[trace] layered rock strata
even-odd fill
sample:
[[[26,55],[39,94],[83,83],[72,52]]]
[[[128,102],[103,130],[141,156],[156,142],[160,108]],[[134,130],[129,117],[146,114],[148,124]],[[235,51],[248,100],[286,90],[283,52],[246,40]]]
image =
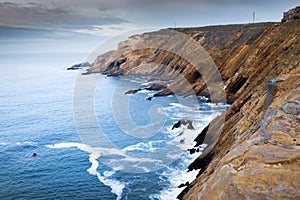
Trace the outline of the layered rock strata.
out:
[[[184,189],[178,198],[188,200],[199,199],[300,199],[300,59],[300,20],[295,20],[285,23],[269,23],[219,26],[196,28],[187,28],[173,29],[189,36],[205,48],[213,59],[221,75],[224,82],[227,98],[232,104],[223,116],[226,121],[219,127],[212,127],[212,131],[222,128],[219,137],[213,137],[213,131],[207,133],[208,127],[202,131],[196,139],[197,144],[195,148],[204,142],[204,138],[211,137],[211,142],[216,144],[211,149],[207,149],[189,166],[189,170],[201,169],[197,178]],[[177,55],[152,48],[148,49],[139,49],[127,52],[122,50],[132,45],[137,41],[149,41],[153,35],[161,33],[159,31],[133,36],[120,44],[117,50],[98,57],[93,66],[89,69],[89,73],[100,72],[112,75],[144,75],[159,74],[160,79],[172,80],[168,87],[159,92],[157,96],[171,94],[176,91],[179,95],[189,95],[189,91],[184,88],[179,75],[187,80],[197,95],[203,95],[209,97],[210,95],[202,76],[191,64]],[[142,68],[147,63],[160,63],[164,66],[155,65],[150,68]]]

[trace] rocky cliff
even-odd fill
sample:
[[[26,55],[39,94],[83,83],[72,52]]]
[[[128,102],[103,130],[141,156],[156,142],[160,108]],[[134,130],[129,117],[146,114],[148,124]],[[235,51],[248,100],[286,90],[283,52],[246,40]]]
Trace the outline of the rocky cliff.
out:
[[[291,9],[287,12],[284,12],[284,13],[283,17],[282,22],[287,22],[295,20],[300,18],[300,6],[296,6],[298,7]]]
[[[182,28],[174,30],[185,34],[196,41],[207,50],[213,59],[221,75],[224,82],[227,98],[232,104],[225,114],[225,122],[219,138],[215,138],[216,145],[211,149],[206,151],[189,166],[189,170],[201,169],[197,179],[187,186],[179,196],[179,198],[188,200],[195,199],[300,199],[300,43],[300,19],[289,22],[218,26],[197,28]],[[189,91],[184,88],[182,76],[189,82],[196,94],[208,96],[212,95],[208,90],[201,74],[186,60],[177,55],[152,48],[125,51],[128,46],[134,46],[138,40],[147,43],[159,31],[133,36],[120,44],[117,50],[98,57],[89,73],[100,72],[112,75],[120,75],[124,74],[143,75],[159,74],[160,79],[172,80],[166,88],[155,96],[171,94],[175,92],[182,95],[189,95]],[[201,144],[208,128],[198,135],[197,145]],[[147,63],[162,63],[148,68],[142,67]],[[152,46],[160,45],[156,43]]]

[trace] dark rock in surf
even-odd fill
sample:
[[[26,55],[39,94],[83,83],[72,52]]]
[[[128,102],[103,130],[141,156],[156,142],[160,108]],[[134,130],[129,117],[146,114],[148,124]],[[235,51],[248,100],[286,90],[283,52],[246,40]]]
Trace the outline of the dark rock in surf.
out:
[[[148,96],[146,100],[151,101],[153,97],[151,95],[149,98]]]
[[[196,147],[197,147],[202,144],[203,144],[205,138],[209,128],[210,124],[208,124],[201,132],[196,138],[194,141],[196,142],[195,148]]]
[[[185,182],[187,183],[183,183],[178,186],[178,188],[180,188],[185,187],[189,185],[189,182]]]
[[[130,94],[134,94],[142,89],[136,89],[134,90],[130,90],[125,92],[125,95]]]
[[[172,130],[175,128],[178,128],[182,126],[183,125],[187,125],[187,128],[190,129],[194,129],[193,124],[192,126],[192,121],[190,120],[186,120],[182,119],[180,120],[175,124],[173,125]]]

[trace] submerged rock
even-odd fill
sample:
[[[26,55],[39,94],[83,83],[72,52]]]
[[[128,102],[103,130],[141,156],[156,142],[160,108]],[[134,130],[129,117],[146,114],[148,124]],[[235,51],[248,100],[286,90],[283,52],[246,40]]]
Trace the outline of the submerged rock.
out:
[[[146,98],[146,100],[151,101],[153,97],[151,96],[150,96]]]

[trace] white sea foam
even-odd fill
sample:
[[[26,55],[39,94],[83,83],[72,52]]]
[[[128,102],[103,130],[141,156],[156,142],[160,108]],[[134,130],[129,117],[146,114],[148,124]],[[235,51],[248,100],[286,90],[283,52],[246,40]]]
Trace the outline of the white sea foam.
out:
[[[140,84],[141,83],[143,79],[142,78],[132,77],[128,78],[130,77],[125,77],[125,80],[127,80],[132,83],[136,83]]]
[[[92,154],[94,153],[90,154],[89,159],[90,163],[92,164],[91,166],[87,171],[92,175],[96,175],[98,174],[97,169],[99,165],[98,161],[96,160],[99,158],[100,154],[96,155],[98,154]]]
[[[79,143],[75,143],[71,142],[69,143],[61,143],[50,145],[46,145],[47,148],[59,149],[66,148],[77,148],[83,151],[90,153],[92,152],[92,148],[90,146]]]
[[[126,186],[125,183],[123,183],[117,180],[112,179],[108,178],[115,173],[114,172],[109,174],[109,173],[105,172],[107,173],[103,176],[97,171],[98,165],[99,167],[99,162],[96,160],[99,158],[100,154],[94,154],[92,153],[89,158],[89,160],[92,164],[92,166],[87,170],[90,174],[95,175],[97,176],[98,180],[104,184],[105,185],[110,187],[111,188],[111,192],[117,195],[117,196],[116,200],[120,200],[122,198],[122,194],[125,187]]]
[[[196,138],[199,133],[199,130],[201,130],[214,118],[221,114],[221,112],[226,109],[226,105],[208,104],[210,109],[213,109],[208,113],[203,113],[207,111],[197,110],[196,108],[187,106],[177,103],[171,103],[169,107],[166,108],[166,111],[171,114],[171,119],[176,120],[184,118],[189,119],[193,119],[193,125],[196,130],[191,130],[186,127],[188,126],[181,126],[172,130],[172,126],[167,129],[172,137],[171,143],[183,150],[183,151],[192,147],[195,145],[194,138]],[[167,179],[169,183],[169,187],[157,194],[151,195],[150,199],[170,200],[175,199],[179,195],[183,188],[178,188],[178,186],[187,182],[191,183],[196,177],[200,170],[195,170],[188,172],[187,171],[188,166],[194,159],[198,157],[206,146],[205,144],[199,146],[200,153],[195,153],[191,155],[187,152],[182,155],[178,155],[170,153],[166,155],[171,159],[180,159],[180,165],[173,166],[169,166],[165,171],[161,173],[161,180],[165,180]],[[184,113],[175,112],[179,108],[184,110]]]
[[[134,157],[127,156],[127,157],[121,159],[122,161],[126,161],[134,163],[144,163],[142,164],[149,163],[154,163],[159,164],[157,163],[162,163],[162,161],[157,159],[148,158]],[[143,167],[138,167],[141,168]]]
[[[176,117],[181,120],[183,115],[186,119],[193,119],[193,124],[195,130],[188,129],[187,126],[182,126],[173,130],[171,126],[164,130],[167,133],[170,140],[169,142],[163,140],[159,141],[142,142],[128,146],[123,149],[111,148],[96,148],[80,143],[63,143],[51,145],[47,145],[48,148],[76,148],[89,153],[89,160],[91,164],[90,168],[86,170],[91,174],[97,176],[98,180],[111,188],[111,192],[117,195],[117,200],[121,199],[123,191],[127,184],[113,178],[116,171],[127,169],[140,169],[145,172],[149,172],[153,169],[153,165],[155,162],[156,168],[165,167],[165,164],[163,160],[156,159],[150,156],[147,156],[159,149],[162,145],[158,142],[166,142],[172,146],[175,145],[180,149],[180,152],[187,152],[182,154],[177,151],[171,152],[167,155],[170,159],[175,160],[179,159],[182,161],[179,166],[174,167],[170,166],[160,174],[163,180],[167,180],[171,186],[157,194],[151,196],[152,199],[159,199],[163,200],[176,199],[176,197],[183,189],[177,187],[183,183],[190,182],[196,178],[198,171],[185,172],[188,166],[200,153],[196,153],[190,156],[186,150],[194,145],[194,139],[199,133],[200,128],[202,129],[215,117],[220,114],[222,110],[217,107],[208,114],[198,110],[194,107],[191,107],[176,103],[173,103],[166,108],[162,108],[158,111],[167,113],[172,117]],[[103,174],[98,171],[99,164],[98,159],[102,156],[109,156],[111,155],[117,155],[117,158],[108,159],[108,166],[113,166],[111,171],[104,171]],[[175,116],[179,108],[182,108],[185,114],[180,116]],[[135,151],[139,151],[138,153],[140,156],[135,157]],[[203,150],[202,145],[199,150]]]
[[[37,146],[37,143],[30,141],[23,141],[21,142],[16,142],[15,145],[22,146]]]
[[[133,145],[127,147],[122,150],[118,149],[100,148],[94,148],[88,145],[80,143],[61,143],[50,145],[46,145],[47,148],[57,149],[66,148],[77,148],[81,150],[89,153],[89,161],[92,165],[87,170],[89,174],[97,176],[98,180],[107,186],[111,187],[111,192],[117,195],[117,200],[121,200],[123,191],[126,186],[126,183],[116,180],[112,177],[116,171],[124,169],[124,166],[130,166],[134,169],[139,169],[145,172],[149,172],[153,167],[153,162],[158,167],[166,167],[162,160],[152,158],[144,157],[137,157],[126,155],[126,151],[140,150],[153,151],[157,148],[152,147],[158,143],[163,141],[154,141],[147,143],[140,143]],[[98,159],[103,155],[118,155],[123,157],[116,159],[111,159],[109,166],[118,166],[114,168],[113,167],[113,171],[104,171],[102,175],[98,170],[99,164]]]
[[[115,174],[115,171],[104,171],[103,175],[106,177],[109,177]]]
[[[155,94],[157,93],[152,91],[147,91],[147,96],[151,97]]]
[[[120,154],[120,151],[115,149],[116,150],[110,151],[113,149],[93,148],[88,145],[83,144],[79,143],[57,143],[59,144],[50,145],[46,145],[47,148],[59,149],[62,148],[77,148],[83,151],[90,153],[89,158],[90,164],[91,162],[91,166],[87,171],[92,175],[96,175],[99,181],[103,183],[105,185],[110,187],[111,188],[111,192],[117,195],[117,200],[119,200],[122,198],[122,194],[125,187],[125,183],[109,178],[116,172],[109,172],[105,171],[103,176],[97,171],[99,164],[98,160],[97,159],[101,157],[101,150],[104,150],[105,153],[110,152],[113,154]]]
[[[178,103],[170,103],[170,105],[181,109],[184,109],[185,113],[187,111],[193,111],[198,107],[194,106],[192,107],[188,106]]]
[[[120,200],[122,198],[122,194],[124,189],[126,185],[123,183],[117,180],[111,179],[109,179],[105,177],[100,175],[100,173],[98,173],[97,176],[99,180],[100,181],[107,186],[109,186],[111,188],[111,192],[117,195],[117,196],[116,200]]]
[[[192,159],[196,158],[199,154],[190,155],[189,156],[187,152],[183,157],[181,165],[177,167],[169,167],[161,174],[161,178],[163,181],[166,177],[170,184],[170,187],[169,187],[157,194],[152,195],[151,194],[150,199],[169,200],[177,199],[177,197],[183,189],[178,187],[178,186],[187,182],[191,183],[196,177],[199,171],[200,170],[195,170],[188,172],[186,170]]]
[[[159,148],[157,148],[153,147],[153,146],[155,142],[151,142],[153,141],[147,143],[141,142],[139,143],[134,145],[128,146],[123,149],[125,151],[138,151],[149,152],[153,152]]]
[[[222,110],[227,108],[231,105],[220,103],[205,103],[208,105],[212,108],[215,108],[222,109]]]
[[[155,82],[151,81],[150,82],[142,83],[141,86],[149,86],[153,84]]]
[[[143,89],[138,92],[140,93],[149,93],[149,90],[145,89]]]
[[[183,183],[189,182],[189,183],[195,179],[198,173],[198,171],[184,172],[180,169],[170,169],[168,170],[169,174],[165,174],[164,176],[168,176],[167,177],[169,181],[172,186],[160,192],[159,194],[153,195],[149,198],[155,199],[166,200],[170,200],[177,199],[177,197],[180,193],[182,190],[182,188],[178,188],[179,185]]]

